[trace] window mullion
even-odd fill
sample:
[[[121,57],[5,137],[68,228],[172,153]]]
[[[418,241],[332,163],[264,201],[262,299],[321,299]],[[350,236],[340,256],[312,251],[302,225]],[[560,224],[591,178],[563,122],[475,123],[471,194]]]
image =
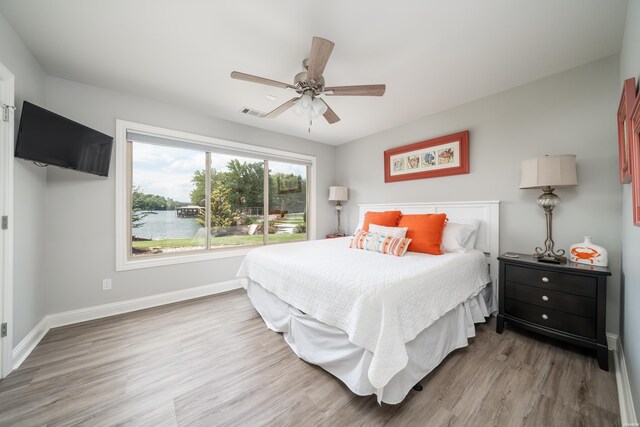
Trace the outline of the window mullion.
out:
[[[206,152],[205,157],[205,224],[206,234],[205,238],[206,242],[206,251],[211,249],[211,183],[211,152]]]
[[[133,169],[133,143],[130,141],[126,141],[126,157],[127,161],[126,174],[126,185],[127,189],[126,207],[128,215],[127,214],[128,219],[127,236],[128,248],[127,259],[131,259],[133,256],[133,250],[132,239],[133,233],[132,229],[133,217],[132,197],[133,187],[132,179]]]
[[[264,159],[264,175],[263,198],[263,244],[266,245],[268,244],[269,220],[269,215],[268,217],[269,209],[269,161]]]

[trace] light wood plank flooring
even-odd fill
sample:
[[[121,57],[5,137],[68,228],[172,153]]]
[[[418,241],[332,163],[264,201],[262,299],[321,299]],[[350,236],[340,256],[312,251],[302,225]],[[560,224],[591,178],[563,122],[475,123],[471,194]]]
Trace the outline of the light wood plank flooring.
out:
[[[590,352],[508,327],[502,335],[495,334],[495,320],[479,326],[470,346],[452,353],[438,368],[423,380],[424,391],[412,391],[402,404],[378,406],[374,397],[356,397],[339,381],[321,369],[298,359],[285,343],[281,335],[269,331],[251,305],[243,289],[223,294],[51,330],[19,369],[0,382],[0,425],[136,425],[153,426],[196,425],[244,425],[409,426],[414,425],[497,426],[596,426],[619,425],[620,421],[614,372],[602,372]]]

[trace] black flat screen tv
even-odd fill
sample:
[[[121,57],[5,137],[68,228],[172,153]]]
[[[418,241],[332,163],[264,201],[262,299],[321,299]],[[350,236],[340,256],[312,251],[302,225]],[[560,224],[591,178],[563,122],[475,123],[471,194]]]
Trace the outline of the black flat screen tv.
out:
[[[15,150],[15,157],[76,170],[106,177],[108,174],[113,142],[113,138],[26,101],[23,104],[22,112]]]

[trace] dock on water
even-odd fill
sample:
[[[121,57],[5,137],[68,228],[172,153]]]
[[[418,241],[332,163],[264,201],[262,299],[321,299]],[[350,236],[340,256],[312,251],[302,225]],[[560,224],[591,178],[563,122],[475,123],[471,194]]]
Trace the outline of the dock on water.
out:
[[[204,207],[192,205],[188,205],[190,206],[178,207],[176,209],[176,213],[177,217],[184,218],[193,218],[198,217],[201,212],[204,212]]]

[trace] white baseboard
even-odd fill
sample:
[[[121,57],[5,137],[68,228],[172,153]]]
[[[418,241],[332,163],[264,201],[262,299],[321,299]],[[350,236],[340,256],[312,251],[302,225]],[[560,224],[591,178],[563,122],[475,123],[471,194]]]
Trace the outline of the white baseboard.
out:
[[[21,341],[13,350],[12,355],[12,369],[17,369],[24,361],[50,329],[47,317],[46,315]]]
[[[629,380],[622,343],[619,339],[617,335],[611,334],[606,334],[610,348],[613,344],[614,352],[614,359],[616,379],[622,426],[639,426],[635,410]]]
[[[111,303],[53,314],[45,316],[38,324],[13,350],[13,370],[17,369],[51,328],[59,327],[135,311],[207,296],[246,287],[245,279],[235,279],[228,281],[197,287],[139,298]]]
[[[51,328],[58,327],[111,316],[182,301],[242,288],[242,283],[240,279],[233,280],[197,287],[139,298],[111,303],[49,315],[49,323]]]
[[[606,334],[607,342],[608,349],[611,351],[617,351],[619,336],[616,334],[611,333],[607,332]]]

